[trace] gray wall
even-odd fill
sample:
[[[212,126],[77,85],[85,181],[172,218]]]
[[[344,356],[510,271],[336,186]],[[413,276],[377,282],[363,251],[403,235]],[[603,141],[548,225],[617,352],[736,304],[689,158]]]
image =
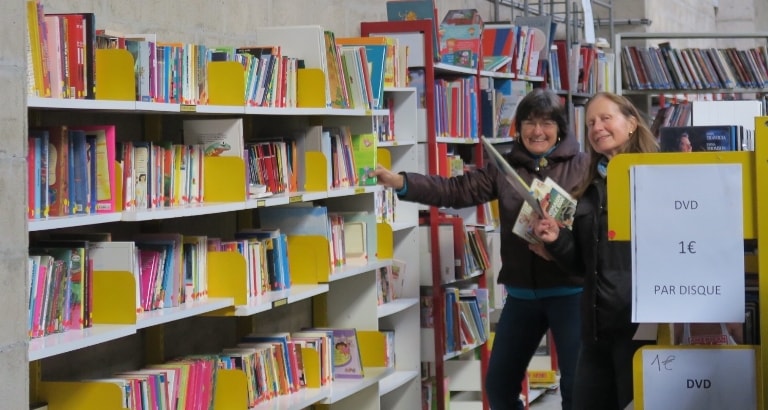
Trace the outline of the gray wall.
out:
[[[26,37],[25,2],[21,0],[5,0],[0,5],[0,88],[4,92],[0,104],[0,193],[0,229],[5,234],[0,237],[0,310],[3,314],[0,336],[0,394],[4,408],[26,410],[29,385],[26,364],[27,340],[26,331],[25,274],[27,235],[24,215],[25,211],[26,172],[24,164],[27,117],[25,98],[25,47]],[[197,0],[175,1],[140,0],[128,1],[100,0],[44,0],[48,12],[94,12],[97,16],[97,26],[130,33],[157,32],[159,40],[197,42],[211,45],[251,43],[249,33],[254,27],[269,25],[319,24],[341,36],[350,36],[359,34],[359,21],[384,20],[385,16],[385,0],[319,0],[312,4],[306,0]],[[711,0],[617,0],[615,10],[616,18],[649,18],[654,21],[651,27],[617,27],[617,32],[633,29],[656,31],[755,31],[765,29],[756,23],[765,20],[768,6],[764,0],[721,0],[716,13]],[[475,7],[488,20],[492,19],[493,4],[482,0],[437,0],[440,19],[448,9]],[[510,12],[502,7],[502,18],[508,18]],[[132,347],[141,345],[127,341]]]

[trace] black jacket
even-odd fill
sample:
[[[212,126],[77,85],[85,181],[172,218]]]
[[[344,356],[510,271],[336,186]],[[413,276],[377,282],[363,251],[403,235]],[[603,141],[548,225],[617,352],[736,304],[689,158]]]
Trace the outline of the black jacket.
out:
[[[607,223],[606,182],[602,177],[593,181],[578,203],[572,231],[561,230],[557,240],[546,246],[548,250],[563,268],[572,272],[573,275],[584,275],[584,291],[582,299],[582,335],[588,339],[596,340],[608,334],[617,335],[633,334],[638,325],[631,323],[631,300],[632,278],[631,251],[630,242],[609,241]]]
[[[445,178],[438,176],[426,176],[414,173],[407,173],[407,192],[401,199],[437,206],[459,208],[478,205],[498,198],[499,203],[501,243],[500,248],[502,266],[498,282],[505,285],[529,289],[541,289],[565,286],[582,286],[582,275],[569,274],[554,263],[540,258],[528,249],[528,242],[512,233],[512,228],[522,205],[523,200],[513,189],[495,166],[490,165],[482,169],[473,170],[455,178]],[[528,184],[535,177],[543,181],[548,176],[566,190],[572,192],[581,180],[588,160],[587,156],[579,151],[578,144],[574,136],[569,134],[548,156],[544,166],[527,152],[520,142],[515,142],[510,153],[506,155],[506,159]]]

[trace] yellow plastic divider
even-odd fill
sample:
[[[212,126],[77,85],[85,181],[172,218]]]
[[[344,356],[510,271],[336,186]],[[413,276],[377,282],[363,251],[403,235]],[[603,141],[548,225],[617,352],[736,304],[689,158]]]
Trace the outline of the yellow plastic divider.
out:
[[[204,202],[245,202],[246,196],[245,165],[243,159],[236,157],[204,157]]]
[[[93,271],[93,307],[92,312],[93,322],[99,324],[135,324],[137,320],[136,294],[137,284],[132,272],[125,271]]]
[[[314,151],[307,151],[305,154],[305,163],[304,167],[305,177],[305,186],[303,187],[305,191],[314,192],[323,192],[328,190],[329,182],[327,179],[327,169],[330,165],[324,154],[322,152]]]
[[[384,148],[377,148],[377,162],[386,168],[391,170],[392,166],[391,153],[388,149]]]
[[[631,200],[630,193],[630,167],[637,165],[658,165],[675,164],[679,165],[741,163],[742,169],[744,239],[756,239],[755,179],[755,165],[754,152],[739,152],[698,152],[678,154],[661,153],[641,154],[623,154],[615,156],[609,163],[607,172],[610,176],[607,180],[608,196],[607,194],[608,208],[614,211],[608,213],[609,236],[612,240],[623,241],[629,241],[631,236],[630,227]]]
[[[99,100],[108,100],[135,101],[136,95],[134,68],[134,61],[132,55],[126,49],[96,49],[95,75],[98,80],[96,87],[95,98]]]
[[[289,235],[287,239],[288,241],[288,254],[290,274],[292,283],[297,284],[315,284],[319,282],[328,282],[330,273],[330,259],[328,239],[322,236],[316,235]]]
[[[122,410],[122,397],[123,393],[121,389],[117,384],[105,382],[42,382],[40,392],[41,400],[48,402],[48,410]]]
[[[392,227],[387,223],[377,223],[377,257],[380,259],[390,259],[394,257],[393,246],[393,234]]]
[[[216,105],[245,106],[245,70],[241,63],[233,61],[218,61],[209,63],[207,69],[208,95],[208,105]]]
[[[207,256],[208,288],[208,293],[209,297],[229,297],[234,298],[235,305],[243,305],[247,304],[247,273],[246,262],[243,256],[236,252],[226,252],[208,251]]]
[[[316,349],[303,347],[301,349],[302,359],[306,384],[307,388],[317,388],[321,387],[321,373],[320,354]]]
[[[244,371],[237,369],[218,369],[216,373],[214,405],[214,410],[248,410],[248,382]]]
[[[357,330],[357,334],[358,344],[360,349],[361,359],[363,367],[386,367],[386,338],[385,334],[378,331]]]
[[[302,108],[326,108],[326,89],[325,85],[326,77],[322,69],[313,68],[298,69],[297,76],[297,107]]]

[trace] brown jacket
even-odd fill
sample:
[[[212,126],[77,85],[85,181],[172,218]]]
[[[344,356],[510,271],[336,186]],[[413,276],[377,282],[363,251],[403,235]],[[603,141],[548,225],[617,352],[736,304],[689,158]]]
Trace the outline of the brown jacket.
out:
[[[490,165],[481,169],[473,170],[454,178],[445,178],[438,176],[427,176],[415,173],[405,173],[407,188],[401,199],[437,206],[459,208],[478,205],[494,199],[499,199],[501,243],[500,247],[502,266],[499,278],[499,283],[510,286],[529,289],[542,289],[565,286],[581,286],[583,281],[582,276],[568,274],[554,263],[541,258],[528,249],[528,242],[512,233],[512,228],[522,205],[523,200],[513,189],[495,166]],[[546,165],[539,167],[539,161],[528,153],[522,144],[515,142],[510,153],[505,156],[508,161],[528,184],[535,177],[543,181],[548,176],[566,190],[572,192],[583,178],[588,161],[587,155],[578,151],[578,144],[573,135],[569,134],[547,157]]]

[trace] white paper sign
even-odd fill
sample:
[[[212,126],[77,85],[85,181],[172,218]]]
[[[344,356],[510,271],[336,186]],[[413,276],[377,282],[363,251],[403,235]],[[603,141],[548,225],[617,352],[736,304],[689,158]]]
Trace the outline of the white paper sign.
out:
[[[751,348],[642,348],[642,385],[643,409],[652,410],[689,410],[757,409],[756,372],[755,351]],[[636,392],[635,397],[639,396],[641,392]]]
[[[630,171],[631,202],[632,206],[631,220],[633,299],[633,321],[643,323],[674,322],[744,322],[744,255],[743,238],[742,177],[741,164],[702,164],[698,165],[653,165],[633,166]]]

